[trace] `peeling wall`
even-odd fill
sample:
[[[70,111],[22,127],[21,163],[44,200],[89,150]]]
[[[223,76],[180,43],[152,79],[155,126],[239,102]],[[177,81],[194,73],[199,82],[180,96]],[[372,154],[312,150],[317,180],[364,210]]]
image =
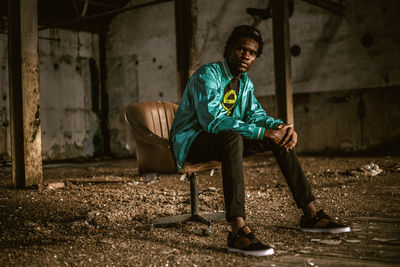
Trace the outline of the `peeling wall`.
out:
[[[39,36],[49,38],[49,40],[43,39],[39,40],[40,66],[41,106],[42,121],[43,151],[44,159],[65,159],[92,156],[96,148],[93,140],[100,127],[100,122],[96,115],[97,107],[92,103],[98,103],[99,93],[100,89],[98,80],[99,53],[98,48],[98,36],[94,34],[55,29],[41,31]]]
[[[400,86],[398,86],[331,91],[325,92],[297,93],[293,95],[294,107],[294,121],[299,140],[296,150],[303,152],[329,152],[327,153],[366,151],[378,152],[382,154],[397,154],[400,147],[400,129],[395,122],[400,122],[400,108],[398,104],[400,99]],[[275,108],[275,96],[270,96],[259,97],[259,101],[269,114],[276,115]]]
[[[99,66],[98,36],[94,34],[58,29],[39,31],[40,102],[40,108],[42,128],[42,152],[44,160],[58,160],[93,156],[96,149],[94,139],[100,128],[100,122],[96,114],[96,107],[92,105],[99,96],[99,82],[95,82],[98,78]],[[3,154],[3,158],[9,159],[11,155],[10,147],[9,108],[8,67],[7,34],[0,34],[0,151],[0,155]]]
[[[357,0],[347,1],[346,12],[345,16],[336,15],[328,11],[305,2],[296,0],[293,15],[290,19],[290,33],[291,45],[297,45],[300,49],[300,55],[291,57],[293,86],[294,93],[307,92],[325,92],[336,90],[358,88],[370,88],[395,85],[400,84],[400,54],[397,49],[400,45],[400,2],[392,0],[377,1],[373,0]],[[245,13],[246,7],[266,8],[269,1],[221,1],[199,0],[199,24],[200,60],[201,64],[220,60],[225,42],[231,31],[236,25],[249,24],[259,28],[264,38],[265,44],[262,56],[258,59],[250,73],[253,82],[256,88],[256,95],[274,95],[274,82],[272,32],[272,20],[258,20]]]
[[[108,92],[110,109],[109,118],[109,124],[112,153],[116,155],[135,155],[135,145],[129,128],[121,123],[119,117],[124,108],[129,104],[145,100],[153,100],[176,101],[176,81],[177,77],[176,69],[175,34],[173,1],[161,4],[147,7],[123,13],[114,18],[110,25],[106,43],[107,59],[107,73],[106,88]],[[138,4],[142,1],[132,1],[131,4]]]

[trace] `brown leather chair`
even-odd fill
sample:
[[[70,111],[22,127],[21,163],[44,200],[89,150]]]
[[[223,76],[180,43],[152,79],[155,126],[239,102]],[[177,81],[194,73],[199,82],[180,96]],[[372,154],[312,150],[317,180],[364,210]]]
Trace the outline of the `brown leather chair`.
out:
[[[173,103],[160,101],[151,101],[147,102],[141,102],[129,105],[126,109],[124,114],[125,120],[131,129],[136,143],[136,152],[139,174],[152,173],[178,173],[187,174],[190,183],[191,197],[191,213],[177,216],[153,219],[150,224],[151,229],[156,225],[163,225],[179,223],[187,221],[197,221],[210,226],[210,220],[216,220],[225,218],[225,213],[221,212],[215,213],[199,213],[199,196],[197,172],[210,170],[220,168],[221,166],[220,162],[214,161],[196,164],[185,162],[183,168],[179,173],[177,170],[174,156],[172,150],[172,146],[169,140],[169,135],[172,123],[177,109],[177,105]]]

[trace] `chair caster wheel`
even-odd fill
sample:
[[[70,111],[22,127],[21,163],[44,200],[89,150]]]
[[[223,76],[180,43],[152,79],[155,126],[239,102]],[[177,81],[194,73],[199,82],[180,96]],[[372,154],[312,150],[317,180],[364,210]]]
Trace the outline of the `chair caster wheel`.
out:
[[[212,231],[211,228],[203,228],[202,231],[202,235],[208,237],[206,236],[211,236],[212,235]]]

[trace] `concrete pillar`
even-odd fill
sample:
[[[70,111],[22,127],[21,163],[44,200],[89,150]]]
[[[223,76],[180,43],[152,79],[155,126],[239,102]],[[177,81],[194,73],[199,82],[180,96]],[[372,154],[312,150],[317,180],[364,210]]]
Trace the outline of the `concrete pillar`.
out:
[[[175,16],[176,38],[177,63],[178,85],[178,93],[177,91],[178,101],[183,93],[189,78],[198,67],[198,46],[197,23],[197,0],[175,0]]]
[[[43,179],[42,162],[40,106],[39,76],[38,59],[38,29],[37,0],[9,0],[8,5],[9,31],[8,35],[9,63],[10,106],[11,130],[12,156],[12,175],[14,185],[18,187],[26,187],[34,185],[40,185]]]
[[[274,58],[275,86],[277,103],[278,117],[287,123],[293,123],[293,111],[291,70],[290,57],[290,43],[289,20],[289,0],[272,0],[272,10]]]

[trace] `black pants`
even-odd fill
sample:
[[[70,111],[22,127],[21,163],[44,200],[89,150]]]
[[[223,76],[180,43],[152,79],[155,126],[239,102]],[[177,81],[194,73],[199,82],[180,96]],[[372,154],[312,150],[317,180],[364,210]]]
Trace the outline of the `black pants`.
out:
[[[311,192],[310,187],[301,167],[294,149],[289,151],[276,144],[271,139],[257,140],[248,140],[243,138],[240,134],[229,131],[224,131],[217,134],[211,134],[204,132],[200,133],[191,146],[187,161],[196,163],[213,160],[222,161],[222,172],[224,196],[226,212],[226,218],[229,223],[233,217],[245,217],[245,196],[243,166],[243,157],[262,152],[268,151],[272,151],[277,161],[291,191],[298,208],[303,208],[315,199]]]

